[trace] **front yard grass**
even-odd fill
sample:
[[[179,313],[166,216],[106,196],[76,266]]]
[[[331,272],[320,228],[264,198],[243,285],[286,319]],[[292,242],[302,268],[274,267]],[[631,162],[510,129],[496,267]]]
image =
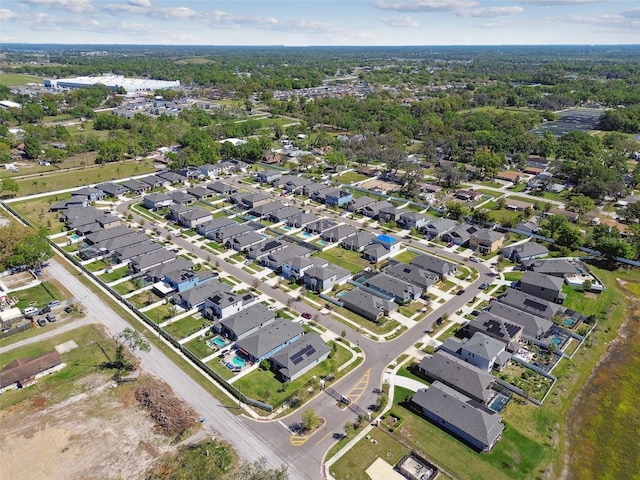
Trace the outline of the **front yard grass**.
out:
[[[412,301],[409,305],[403,306],[399,306],[398,310],[400,314],[408,318],[412,317],[414,315],[422,309],[426,307],[423,303],[416,301]]]
[[[62,300],[62,297],[56,286],[49,282],[45,282],[30,288],[13,292],[8,295],[13,299],[17,299],[16,307],[22,310],[29,306],[35,306],[41,308],[45,306],[53,300]]]
[[[332,312],[338,313],[360,326],[372,332],[379,334],[384,334],[390,332],[400,324],[397,320],[388,319],[383,323],[380,324],[367,319],[342,307],[336,306],[332,306]],[[341,321],[343,320],[335,315],[331,315],[335,318]]]
[[[524,275],[524,272],[518,271],[511,271],[513,272],[508,272],[503,274],[505,280],[508,281],[512,282],[516,282],[522,279]]]
[[[408,250],[405,250],[399,254],[394,257],[394,260],[404,263],[409,263],[415,258],[419,255],[418,254]]]
[[[306,387],[309,382],[313,382],[313,376],[317,380],[331,373],[338,377],[347,372],[343,371],[338,373],[338,368],[351,358],[351,353],[343,347],[337,342],[328,342],[330,348],[335,349],[330,356],[330,358],[321,363],[299,378],[290,383],[283,383],[276,379],[275,373],[270,370],[266,371],[261,369],[257,369],[241,378],[232,384],[243,393],[249,397],[266,402],[276,407],[280,405],[295,392]]]

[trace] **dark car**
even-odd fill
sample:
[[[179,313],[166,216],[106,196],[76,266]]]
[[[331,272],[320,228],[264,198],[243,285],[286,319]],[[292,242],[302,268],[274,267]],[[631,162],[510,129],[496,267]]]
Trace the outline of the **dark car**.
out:
[[[312,314],[308,312],[303,312],[301,316],[306,319],[310,319],[312,318]]]
[[[67,313],[71,313],[73,309],[72,306],[66,306],[64,309],[65,312]]]
[[[40,318],[37,320],[37,324],[41,327],[47,326],[46,325],[47,323],[45,319],[44,318]]]
[[[485,282],[483,283],[478,287],[483,290],[484,290],[488,288],[489,284]]]
[[[464,294],[465,292],[465,290],[463,289],[461,290],[460,290],[455,294],[459,296]]]
[[[48,306],[46,306],[39,311],[39,315],[43,315],[47,313],[51,312],[51,308]]]

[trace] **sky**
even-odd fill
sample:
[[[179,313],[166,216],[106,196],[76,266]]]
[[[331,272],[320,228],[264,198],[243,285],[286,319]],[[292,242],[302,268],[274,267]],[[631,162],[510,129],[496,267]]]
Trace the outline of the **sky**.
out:
[[[209,45],[275,45],[298,46],[323,45],[451,45],[640,44],[640,0],[341,0],[232,0],[2,0],[0,4],[0,43],[116,44]]]

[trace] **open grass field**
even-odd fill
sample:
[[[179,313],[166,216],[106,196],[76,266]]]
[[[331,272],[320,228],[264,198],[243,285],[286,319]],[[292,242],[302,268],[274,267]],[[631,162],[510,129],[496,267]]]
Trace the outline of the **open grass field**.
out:
[[[51,174],[42,173],[35,177],[21,178],[16,179],[19,185],[19,190],[16,196],[24,196],[51,191],[57,191],[85,185],[121,179],[125,179],[132,176],[153,172],[154,168],[150,162],[127,162],[121,163],[106,164],[96,167],[81,169],[70,171],[50,173]]]
[[[64,296],[60,292],[57,286],[51,283],[45,281],[38,285],[28,289],[11,292],[10,297],[19,300],[15,306],[23,310],[25,308],[29,306],[34,306],[40,309],[53,300],[63,300]]]
[[[14,73],[4,73],[0,75],[0,85],[9,86],[17,86],[26,85],[29,83],[35,83],[42,84],[42,78],[37,77],[33,76]]]
[[[70,198],[70,194],[59,194],[46,197],[43,197],[12,203],[11,206],[15,210],[33,225],[41,226],[45,228],[49,234],[53,234],[67,231],[63,223],[59,221],[59,213],[49,211],[49,207],[53,202]],[[62,239],[57,239],[59,244]]]
[[[361,174],[354,171],[350,171],[342,174],[334,178],[335,181],[345,184],[349,184],[361,181],[370,178],[365,175]]]
[[[400,262],[405,263],[410,263],[414,258],[418,256],[418,254],[414,252],[407,250],[405,250],[399,254],[394,257],[394,259]]]

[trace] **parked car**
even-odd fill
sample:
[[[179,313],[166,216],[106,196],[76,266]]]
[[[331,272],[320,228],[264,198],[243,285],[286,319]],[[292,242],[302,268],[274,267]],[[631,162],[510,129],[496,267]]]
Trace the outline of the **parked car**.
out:
[[[32,315],[37,314],[38,310],[37,308],[33,307],[28,307],[24,309],[23,312],[26,318],[28,315]]]
[[[47,323],[45,319],[44,318],[40,318],[37,320],[37,324],[41,327],[47,326],[46,325]]]
[[[54,300],[52,301],[47,305],[50,307],[52,307],[60,305],[61,302],[58,300]]]
[[[488,288],[489,284],[485,282],[483,283],[478,287],[483,290],[484,290]]]
[[[447,247],[450,248],[454,246],[454,244],[455,243],[451,242],[447,244]]]
[[[470,257],[470,261],[474,263],[478,263],[481,261],[476,257]]]
[[[47,321],[52,323],[56,321],[56,318],[54,314],[53,313],[49,313],[46,315],[46,319]]]
[[[312,314],[308,312],[303,312],[301,316],[306,319],[310,319],[312,318]]]
[[[46,306],[39,311],[39,315],[43,315],[47,313],[51,312],[51,308],[48,306]]]
[[[67,313],[71,313],[73,309],[71,305],[69,305],[65,307],[64,310]]]
[[[464,294],[465,292],[465,290],[463,289],[461,290],[460,290],[455,294],[459,296]]]
[[[478,316],[480,313],[481,312],[477,310],[473,310],[471,313],[472,316]]]

